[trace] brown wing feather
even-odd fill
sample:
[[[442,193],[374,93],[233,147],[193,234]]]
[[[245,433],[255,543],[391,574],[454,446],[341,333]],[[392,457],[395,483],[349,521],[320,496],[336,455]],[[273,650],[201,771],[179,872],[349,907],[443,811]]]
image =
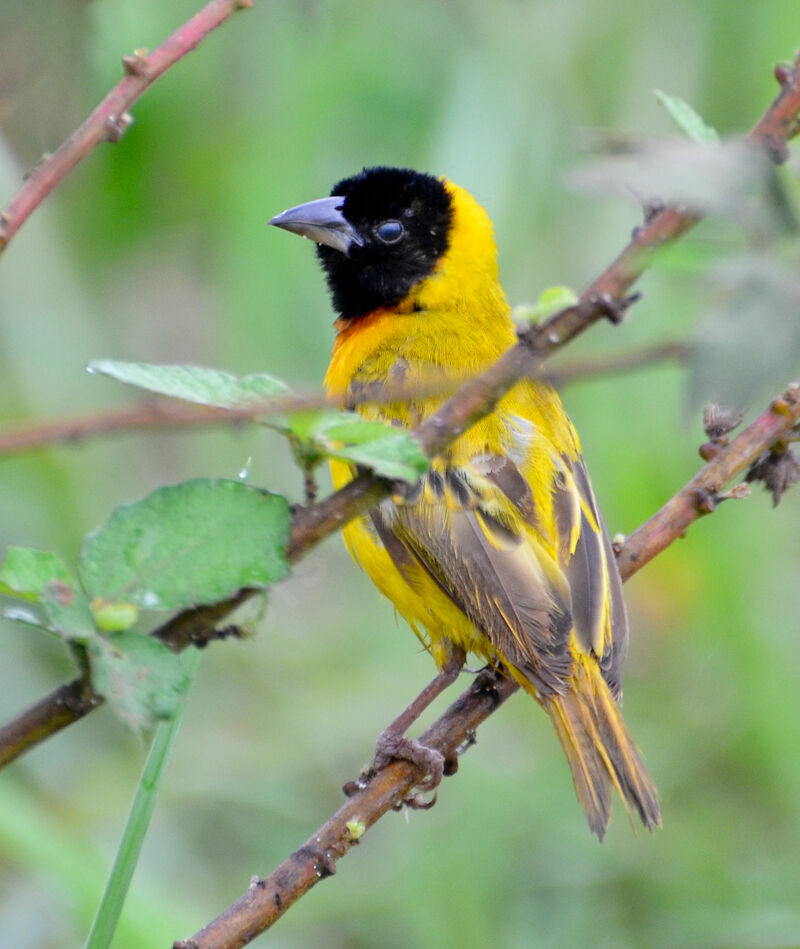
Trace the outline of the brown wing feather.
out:
[[[559,540],[559,562],[567,577],[571,591],[575,641],[581,649],[597,658],[604,677],[617,698],[621,695],[621,665],[628,639],[627,618],[618,570],[605,523],[599,511],[585,466],[581,459],[571,460],[564,458],[562,471],[553,483],[553,505]],[[579,532],[572,551],[569,540],[579,526]]]
[[[379,531],[387,550],[402,573],[404,558],[411,553],[447,595],[489,639],[498,654],[522,673],[544,696],[562,691],[572,663],[569,647],[569,633],[572,626],[568,585],[556,562],[528,535],[522,537],[510,526],[501,522],[490,512],[466,475],[451,469],[444,477],[446,502],[439,501],[441,476],[437,476],[430,502],[423,492],[415,502],[381,506]],[[386,544],[386,531],[392,536]]]

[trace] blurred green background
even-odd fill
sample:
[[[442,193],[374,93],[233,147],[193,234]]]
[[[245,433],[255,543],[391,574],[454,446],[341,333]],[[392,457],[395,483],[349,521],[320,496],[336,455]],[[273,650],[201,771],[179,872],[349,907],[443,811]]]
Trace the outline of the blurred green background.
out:
[[[0,417],[4,426],[126,404],[135,394],[83,370],[93,357],[200,363],[239,372],[268,370],[306,392],[318,387],[330,354],[332,316],[311,247],[265,224],[286,206],[324,195],[336,179],[378,162],[445,174],[474,192],[495,221],[504,283],[512,303],[531,301],[549,284],[582,287],[615,256],[641,218],[636,202],[575,192],[567,181],[586,128],[667,135],[673,129],[652,88],[684,96],[722,133],[746,130],[777,92],[771,68],[800,44],[800,7],[792,0],[635,3],[630,0],[561,0],[371,3],[256,0],[146,93],[122,142],[93,153],[26,225],[0,261]],[[632,833],[619,806],[604,845],[590,837],[552,728],[535,704],[519,695],[491,719],[430,812],[387,816],[338,869],[259,942],[276,947],[604,946],[800,946],[800,665],[797,646],[800,609],[800,490],[788,495],[777,512],[759,489],[749,501],[724,506],[638,575],[627,587],[632,630],[624,712],[662,794],[664,829],[652,837]],[[340,787],[370,758],[376,735],[433,674],[431,660],[332,537],[276,588],[255,639],[208,649],[114,946],[162,947],[200,927],[297,846],[342,802]],[[83,944],[144,758],[144,748],[103,708],[22,758],[0,776],[0,943],[20,949],[59,949]],[[73,559],[83,537],[120,504],[165,483],[197,476],[234,476],[249,460],[250,480],[300,499],[301,479],[277,435],[244,429],[107,437],[0,461],[0,543],[50,547]],[[4,0],[0,16],[0,204],[13,195],[25,169],[75,127],[119,76],[121,54],[156,44],[197,8],[190,0],[51,0],[47,6]],[[631,531],[682,485],[699,466],[700,408],[687,402],[687,370],[664,364],[631,374],[576,384],[565,391],[611,531]],[[717,301],[701,272],[663,267],[643,279],[644,299],[621,328],[597,326],[562,359],[690,336]],[[6,720],[75,673],[62,647],[32,630],[0,624],[0,719]],[[717,233],[709,222],[686,242],[698,261]],[[750,415],[789,380],[782,370],[751,406]]]

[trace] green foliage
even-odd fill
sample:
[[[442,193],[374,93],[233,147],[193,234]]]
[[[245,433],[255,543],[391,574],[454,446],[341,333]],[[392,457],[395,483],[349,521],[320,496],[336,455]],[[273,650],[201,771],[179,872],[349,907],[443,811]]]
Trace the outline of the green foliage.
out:
[[[208,406],[233,409],[245,409],[262,404],[268,405],[275,398],[289,394],[289,389],[285,384],[265,373],[255,373],[239,378],[228,372],[196,366],[170,365],[158,365],[110,360],[96,360],[89,363],[88,371],[105,375],[132,386],[162,395]]]
[[[366,467],[385,477],[413,482],[427,469],[428,461],[417,441],[409,433],[379,421],[369,421],[354,413],[322,408],[317,410],[299,410],[289,413],[273,412],[262,417],[262,422],[288,437],[296,459],[303,469],[310,472],[326,459],[335,458]],[[244,409],[263,404],[266,414],[275,398],[291,393],[287,385],[266,374],[258,373],[239,378],[227,372],[193,366],[164,366],[103,360],[90,362],[89,369],[143,389],[198,404],[231,409]]]
[[[378,421],[367,420],[354,413],[330,410],[296,412],[282,420],[275,419],[271,424],[287,435],[298,463],[306,470],[311,471],[325,459],[334,458],[366,467],[385,477],[414,483],[428,467],[428,460],[415,438],[408,432]]]
[[[187,687],[187,680],[180,658],[158,640],[129,631],[123,631],[93,638],[88,643],[93,688],[110,702],[119,716],[134,730],[141,733],[147,731],[156,721],[172,718]]]
[[[182,609],[223,600],[245,587],[264,589],[289,571],[284,552],[289,530],[289,514],[286,499],[230,480],[199,479],[155,490],[141,501],[117,508],[103,527],[85,539],[78,561],[79,584],[72,578],[65,564],[52,552],[11,547],[0,571],[1,592],[39,607],[39,614],[13,607],[5,612],[8,618],[38,626],[86,649],[94,689],[108,700],[123,719],[136,731],[145,731],[157,721],[173,716],[187,683],[180,659],[158,640],[130,629],[138,620],[140,610],[155,611]]]
[[[719,136],[717,130],[705,123],[701,117],[689,103],[679,97],[670,95],[660,90],[654,90],[655,97],[666,109],[677,126],[694,141],[715,144],[719,143]]]
[[[538,323],[546,320],[562,310],[577,305],[579,297],[571,288],[559,286],[548,287],[542,292],[534,305],[522,305],[515,308],[512,314],[514,321],[518,323]]]
[[[85,539],[78,563],[80,580],[92,601],[101,604],[131,604],[146,610],[182,609],[226,599],[242,587],[266,587],[289,572],[283,551],[288,538],[288,505],[284,498],[263,492],[236,481],[200,479],[158,489],[139,502],[117,508],[103,527]]]

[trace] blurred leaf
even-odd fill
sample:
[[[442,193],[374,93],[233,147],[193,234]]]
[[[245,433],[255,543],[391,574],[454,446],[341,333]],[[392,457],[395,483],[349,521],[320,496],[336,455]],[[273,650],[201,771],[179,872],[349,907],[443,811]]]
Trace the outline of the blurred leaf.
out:
[[[684,207],[693,214],[702,215],[714,213],[733,217],[751,226],[759,225],[766,230],[774,227],[773,215],[764,199],[771,166],[764,153],[743,139],[721,143],[718,147],[709,148],[706,143],[680,141],[655,144],[643,144],[640,150],[632,154],[601,158],[580,167],[570,174],[571,184],[576,188],[605,195],[612,192],[637,199],[641,203],[655,200]]]
[[[71,578],[68,569],[61,559],[54,552],[14,546],[8,548],[5,561],[0,569],[0,592],[36,602],[47,585],[54,580],[69,582]]]
[[[719,136],[716,129],[707,125],[691,105],[681,98],[673,96],[656,89],[654,93],[659,102],[666,108],[676,125],[695,141],[715,144],[719,142]]]
[[[8,551],[5,563],[0,570],[0,591],[40,604],[51,625],[47,625],[33,613],[21,614],[10,611],[5,614],[8,618],[31,623],[66,638],[85,642],[96,632],[91,611],[84,593],[72,578],[66,566],[60,558],[52,552],[12,546]]]
[[[800,375],[800,321],[796,318],[800,308],[800,246],[795,246],[793,250],[780,256],[774,253],[753,252],[732,257],[715,268],[709,275],[718,300],[693,336],[690,363],[689,400],[693,408],[709,401],[742,409],[757,395],[766,397]]]
[[[56,632],[65,638],[87,643],[96,633],[94,618],[84,591],[72,580],[67,582],[56,580],[47,585],[41,596],[41,603]]]
[[[419,444],[411,433],[378,420],[368,420],[355,413],[325,409],[316,411],[302,411],[270,419],[268,424],[289,435],[293,450],[298,462],[309,471],[326,458],[335,458],[366,466],[384,477],[414,482],[427,468],[429,463]]]
[[[147,610],[177,609],[226,599],[242,587],[263,587],[286,575],[288,568],[284,553],[289,531],[289,514],[286,500],[231,480],[200,479],[158,489],[140,502],[117,508],[103,527],[85,539],[79,559],[79,575],[89,596],[109,604],[132,604]]]
[[[542,321],[569,307],[575,306],[579,300],[578,295],[570,288],[562,286],[551,286],[542,291],[535,305],[522,305],[515,308],[512,314],[512,318],[515,323],[534,323]]]
[[[97,360],[89,364],[88,371],[105,375],[127,384],[152,392],[202,405],[232,409],[258,405],[288,394],[290,390],[284,383],[264,373],[256,373],[239,378],[228,372],[190,365],[159,365],[108,360]]]
[[[118,715],[138,732],[146,731],[158,721],[173,716],[188,685],[188,678],[179,657],[158,640],[148,636],[124,631],[105,636],[98,636],[88,644],[93,687],[111,703]]]

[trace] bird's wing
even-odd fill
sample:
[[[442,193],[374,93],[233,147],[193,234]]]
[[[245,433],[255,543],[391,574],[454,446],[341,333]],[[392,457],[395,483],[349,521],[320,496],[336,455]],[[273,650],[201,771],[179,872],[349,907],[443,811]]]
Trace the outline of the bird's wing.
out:
[[[523,674],[544,695],[562,691],[572,663],[568,645],[571,623],[569,586],[561,568],[534,533],[522,526],[508,495],[499,486],[507,477],[506,490],[525,506],[528,495],[517,474],[500,463],[496,480],[477,469],[459,468],[433,469],[406,498],[383,503],[372,515],[374,525],[397,569],[407,573],[411,561],[422,565],[427,574],[487,637],[498,654]]]
[[[396,567],[405,576],[419,565],[487,637],[498,654],[523,674],[544,695],[562,691],[571,668],[570,633],[573,647],[596,656],[611,689],[619,692],[620,644],[625,640],[625,611],[611,547],[582,461],[560,455],[553,460],[550,490],[536,497],[529,481],[512,458],[504,454],[480,455],[460,467],[433,468],[405,497],[386,502],[372,514],[373,523]]]
[[[575,644],[578,649],[597,658],[603,675],[615,696],[619,697],[621,690],[621,666],[627,644],[627,618],[619,573],[606,526],[596,502],[585,464],[580,456],[572,458],[562,454],[556,461],[552,486],[553,516],[557,541],[557,559],[568,580],[572,599],[573,631]]]

